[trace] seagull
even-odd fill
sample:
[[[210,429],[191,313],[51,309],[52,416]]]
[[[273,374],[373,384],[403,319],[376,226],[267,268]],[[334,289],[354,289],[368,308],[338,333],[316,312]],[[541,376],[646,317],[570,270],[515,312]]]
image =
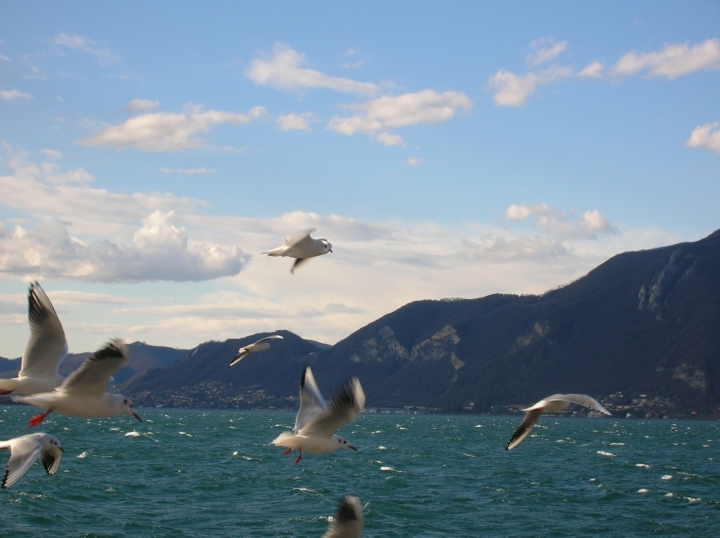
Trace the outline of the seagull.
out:
[[[21,360],[21,368],[16,378],[10,379],[0,379],[0,395],[6,395],[12,393],[27,395],[51,391],[61,384],[66,379],[58,374],[58,367],[60,363],[68,353],[68,348],[63,328],[51,302],[39,284],[35,282],[30,285],[28,296],[28,315],[30,330],[30,336]]]
[[[134,410],[132,402],[121,394],[106,393],[105,389],[112,375],[122,368],[128,361],[128,351],[123,341],[119,339],[114,339],[83,362],[81,366],[69,375],[67,379],[53,391],[22,397],[13,397],[14,401],[38,406],[46,410],[44,413],[32,417],[28,427],[36,427],[53,411],[69,416],[82,417],[105,417],[123,414],[132,416],[139,421],[143,421]]]
[[[309,366],[304,369],[300,383],[300,406],[292,432],[283,432],[271,444],[288,448],[282,454],[288,454],[295,448],[300,453],[293,463],[298,464],[304,452],[318,454],[331,452],[343,448],[347,448],[357,451],[346,439],[333,433],[342,425],[355,419],[359,411],[364,408],[365,395],[357,377],[350,378],[337,392],[329,403],[325,402],[317,386]]]
[[[296,259],[291,269],[292,274],[298,266],[309,258],[323,255],[329,252],[332,253],[332,245],[325,239],[313,239],[310,235],[316,228],[314,228],[301,231],[285,238],[283,245],[272,250],[260,253],[275,257],[281,256],[286,257],[292,257]]]
[[[342,500],[337,513],[334,518],[330,523],[328,530],[322,538],[360,538],[363,524],[362,507],[358,497],[351,495],[346,495]]]
[[[603,413],[607,415],[612,415],[609,411],[593,398],[587,395],[581,394],[556,394],[543,399],[532,406],[522,410],[527,412],[522,422],[511,438],[506,447],[506,450],[511,450],[523,441],[538,421],[543,412],[550,413],[555,413],[563,411],[571,404],[579,404]]]
[[[237,354],[229,364],[229,366],[233,366],[244,358],[250,353],[255,352],[267,351],[270,347],[268,340],[275,339],[283,339],[283,337],[279,335],[272,335],[261,339],[252,344],[240,348]]]
[[[10,455],[1,488],[9,488],[25,474],[39,456],[48,475],[53,475],[59,466],[63,450],[57,438],[45,433],[34,433],[4,441],[0,441],[0,449],[10,450]]]

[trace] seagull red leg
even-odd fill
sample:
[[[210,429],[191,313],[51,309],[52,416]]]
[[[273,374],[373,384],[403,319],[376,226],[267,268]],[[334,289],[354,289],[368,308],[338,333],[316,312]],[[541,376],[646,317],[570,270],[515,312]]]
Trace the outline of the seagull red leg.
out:
[[[29,427],[35,427],[39,425],[52,411],[52,409],[50,409],[45,412],[38,415],[32,417],[29,422]]]
[[[289,448],[287,449],[281,454],[285,455],[290,454],[292,451],[293,450]]]
[[[300,449],[298,449],[299,454],[298,457],[294,460],[294,464],[298,464],[301,460],[302,456],[302,450]]]
[[[7,395],[12,393],[14,391],[12,390],[0,390],[0,395]]]

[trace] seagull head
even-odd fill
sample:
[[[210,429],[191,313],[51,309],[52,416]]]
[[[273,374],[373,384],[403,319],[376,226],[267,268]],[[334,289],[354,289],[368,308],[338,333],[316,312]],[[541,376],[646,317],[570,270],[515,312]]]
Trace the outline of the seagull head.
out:
[[[39,440],[44,449],[56,448],[64,452],[64,450],[57,438],[51,435],[47,434],[41,434],[42,436]]]
[[[332,253],[332,245],[326,239],[322,239],[320,240],[321,242],[322,248]]]
[[[122,413],[126,414],[133,417],[138,421],[142,422],[142,420],[138,414],[134,410],[134,404],[128,398],[124,397],[122,404],[123,404]]]
[[[333,442],[337,445],[337,449],[343,448],[347,448],[357,452],[357,448],[352,445],[344,438],[338,435],[333,435],[332,438]]]

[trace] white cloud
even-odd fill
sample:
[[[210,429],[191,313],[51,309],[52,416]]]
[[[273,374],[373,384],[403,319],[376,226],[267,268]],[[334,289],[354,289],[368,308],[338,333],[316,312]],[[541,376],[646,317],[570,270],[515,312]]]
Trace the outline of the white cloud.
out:
[[[423,161],[423,159],[414,157],[407,159],[406,164],[414,168],[417,168]]]
[[[692,132],[689,139],[684,143],[688,147],[702,147],[710,150],[716,153],[720,154],[720,122],[715,122],[696,127]]]
[[[310,126],[308,121],[314,114],[310,112],[300,114],[292,113],[285,115],[281,115],[277,117],[277,122],[280,129],[284,131],[295,130],[309,130]]]
[[[6,56],[2,54],[0,54],[0,61],[10,62],[12,60]]]
[[[551,60],[555,58],[567,49],[568,41],[563,41],[555,43],[553,39],[549,39],[541,38],[530,44],[534,51],[526,60],[529,66],[536,66]]]
[[[310,88],[324,88],[336,91],[372,95],[379,93],[379,87],[372,83],[359,82],[346,78],[329,76],[318,71],[299,67],[306,61],[304,55],[284,45],[278,44],[274,48],[272,57],[265,55],[252,61],[246,73],[249,78],[258,85],[269,86],[285,90],[292,90]]]
[[[642,71],[646,72],[648,77],[665,76],[671,79],[701,70],[720,69],[720,39],[715,38],[704,41],[691,47],[687,44],[668,44],[658,51],[644,54],[639,54],[634,51],[626,54],[620,58],[611,71],[611,75],[622,76],[636,75]]]
[[[153,110],[159,108],[159,102],[150,100],[142,99],[134,99],[125,106],[125,110],[129,112],[135,112],[145,110]]]
[[[52,184],[61,185],[72,183],[89,183],[94,181],[94,177],[82,168],[79,168],[65,172],[60,172],[60,165],[56,163],[43,163],[41,167],[45,181]]]
[[[44,149],[40,151],[47,157],[47,158],[55,160],[59,160],[63,158],[63,156],[62,152],[56,150],[48,149]]]
[[[347,117],[332,117],[327,125],[328,129],[350,136],[359,133],[374,135],[379,141],[388,145],[397,145],[402,141],[398,138],[389,138],[383,133],[390,129],[417,124],[429,124],[443,122],[452,118],[460,108],[467,110],[473,107],[472,102],[464,93],[452,91],[438,93],[433,90],[425,90],[415,93],[408,93],[397,96],[383,96],[369,101],[361,105],[356,105],[347,107],[358,111],[358,115]]]
[[[582,69],[578,74],[578,78],[602,78],[602,73],[605,67],[604,64],[597,61],[593,61]]]
[[[108,49],[98,48],[94,46],[97,42],[81,35],[60,33],[53,40],[53,44],[58,47],[66,47],[75,50],[88,53],[94,56],[100,65],[109,65],[117,62],[121,59],[120,56]]]
[[[382,132],[375,136],[375,140],[386,146],[405,146],[403,139],[399,135],[391,133],[386,132]]]
[[[76,142],[81,145],[111,147],[117,150],[134,148],[149,152],[178,151],[200,147],[206,141],[194,135],[210,131],[213,125],[224,123],[239,125],[246,124],[265,113],[264,107],[255,107],[245,114],[213,110],[204,110],[203,106],[187,105],[182,113],[149,113],[136,116],[119,125],[109,127]]]
[[[597,239],[598,234],[615,234],[619,233],[616,227],[610,224],[597,209],[587,210],[577,219],[571,214],[567,214],[544,203],[536,205],[521,205],[513,204],[506,209],[505,216],[510,221],[519,222],[534,219],[534,228],[538,231],[553,237],[565,240],[578,239]]]
[[[210,174],[218,172],[213,169],[202,168],[186,169],[177,169],[161,168],[160,171],[162,173],[177,173],[189,175],[200,174]]]
[[[172,211],[166,213],[156,211],[143,220],[142,227],[134,233],[131,245],[116,244],[107,240],[86,242],[69,234],[67,223],[55,218],[31,231],[16,226],[13,232],[0,235],[0,272],[23,276],[107,282],[137,282],[150,280],[195,281],[237,275],[250,258],[236,247],[226,248],[189,243],[185,227],[176,227],[171,223]]]
[[[521,75],[502,69],[489,78],[488,86],[496,91],[493,99],[496,105],[517,107],[523,105],[529,96],[535,93],[539,86],[553,82],[573,76],[573,70],[567,67],[551,66],[546,69],[538,72]]]
[[[13,89],[14,90],[0,90],[0,99],[9,100],[18,99],[22,99],[31,100],[34,98],[30,94]]]

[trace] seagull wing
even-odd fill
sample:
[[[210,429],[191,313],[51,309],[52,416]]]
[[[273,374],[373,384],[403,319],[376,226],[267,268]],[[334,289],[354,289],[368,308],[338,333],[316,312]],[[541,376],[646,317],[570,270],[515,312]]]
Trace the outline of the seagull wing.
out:
[[[328,530],[321,538],[360,538],[363,524],[362,507],[358,498],[352,495],[348,495],[343,498],[334,520],[330,524]]]
[[[301,430],[299,434],[304,435],[317,434],[331,437],[339,427],[355,419],[360,410],[364,408],[365,400],[365,396],[358,378],[354,377],[349,380],[334,394],[332,400],[327,404],[327,409],[324,413],[311,418]]]
[[[240,348],[239,352],[238,353],[229,364],[229,366],[232,366],[236,364],[246,357],[249,353],[248,346],[246,347]]]
[[[25,474],[35,461],[42,448],[36,434],[25,435],[27,436],[18,437],[0,445],[0,448],[9,448],[11,453],[2,484],[2,488],[8,488],[16,482]]]
[[[523,420],[511,438],[506,446],[506,450],[511,450],[523,441],[528,435],[542,414],[543,410],[541,409],[533,409],[527,412]]]
[[[297,433],[314,417],[325,413],[327,409],[326,403],[320,392],[316,383],[310,367],[305,368],[301,377],[299,394],[300,398],[300,405],[293,431]]]
[[[62,450],[57,447],[53,447],[49,449],[45,449],[40,452],[39,456],[44,467],[48,475],[54,475],[57,470],[59,466],[62,455]]]
[[[581,405],[603,413],[607,415],[612,415],[605,407],[592,397],[582,394],[556,394],[545,399],[548,401],[566,401],[570,403]]]
[[[295,258],[295,260],[292,267],[291,268],[291,273],[294,274],[295,270],[301,265],[308,261],[311,258]]]
[[[259,344],[266,341],[274,339],[283,339],[283,337],[279,335],[270,335],[272,336],[265,337],[256,341],[253,345]]]
[[[89,395],[100,395],[104,393],[110,378],[122,368],[128,362],[128,351],[123,341],[119,339],[113,339],[105,347],[97,351],[84,362],[79,368],[72,372],[57,390],[62,390],[67,393],[73,393]]]
[[[19,376],[50,377],[57,375],[57,366],[67,352],[67,344],[63,328],[52,304],[44,291],[38,283],[34,282],[30,286],[28,297],[28,314],[30,330],[30,336],[22,358],[22,365]]]
[[[309,236],[316,228],[312,228],[296,232],[296,233],[285,238],[284,242],[284,246],[289,247],[294,247],[301,246],[305,244],[313,244],[313,239]]]

